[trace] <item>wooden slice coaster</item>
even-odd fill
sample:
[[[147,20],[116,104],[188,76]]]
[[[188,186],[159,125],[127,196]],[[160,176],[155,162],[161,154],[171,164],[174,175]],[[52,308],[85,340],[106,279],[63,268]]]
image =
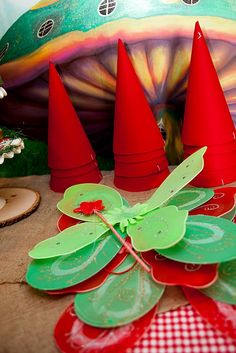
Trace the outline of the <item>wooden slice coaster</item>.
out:
[[[17,222],[24,218],[28,217],[30,215],[36,210],[39,205],[40,201],[40,194],[36,191],[27,188],[11,187],[4,187],[0,189],[0,197],[5,200],[5,204],[0,210],[0,228]]]
[[[6,202],[6,200],[4,198],[0,197],[0,210],[5,206]]]

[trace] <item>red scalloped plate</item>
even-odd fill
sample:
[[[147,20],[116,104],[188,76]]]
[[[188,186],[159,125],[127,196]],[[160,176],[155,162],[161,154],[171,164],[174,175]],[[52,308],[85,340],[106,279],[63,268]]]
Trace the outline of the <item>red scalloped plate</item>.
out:
[[[193,210],[188,214],[192,215],[197,215],[201,214],[209,216],[220,217],[221,217],[233,210],[235,206],[235,201],[236,187],[223,187],[225,188],[221,188],[214,190],[215,194],[212,199],[209,200],[209,201]]]
[[[112,353],[116,352],[123,353],[129,348],[133,346],[137,340],[139,340],[146,331],[149,328],[156,313],[157,307],[156,305],[154,308],[141,318],[129,324],[115,328],[109,329],[96,328],[83,323],[76,315],[73,308],[73,304],[67,308],[58,321],[55,327],[54,336],[56,344],[59,350],[64,353]]]
[[[151,271],[152,277],[157,283],[174,286],[175,285],[182,285],[189,286],[195,288],[204,288],[209,286],[215,282],[218,277],[217,264],[204,265],[188,264],[174,261],[166,258],[160,255],[154,251],[148,251],[141,254],[144,261],[151,267]]]

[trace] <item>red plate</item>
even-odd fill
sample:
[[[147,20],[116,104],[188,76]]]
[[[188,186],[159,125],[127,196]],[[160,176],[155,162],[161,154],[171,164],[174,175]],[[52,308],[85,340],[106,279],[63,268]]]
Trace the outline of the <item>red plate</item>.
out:
[[[138,320],[123,326],[111,329],[102,329],[93,327],[86,324],[79,320],[75,313],[72,305],[70,305],[60,318],[56,325],[54,332],[54,336],[56,344],[59,350],[64,353],[112,353],[116,352],[123,353],[129,348],[133,346],[136,341],[139,340],[149,327],[156,313],[157,308],[156,306],[148,313]]]
[[[68,216],[64,214],[62,214],[59,218],[57,223],[57,227],[59,231],[62,231],[68,228],[77,224],[81,223],[81,221]]]
[[[236,305],[232,305],[224,303],[218,302],[206,296],[202,293],[194,289],[183,287],[183,291],[187,299],[192,306],[198,313],[201,317],[211,324],[215,329],[220,330],[224,334],[236,340]]]
[[[151,269],[151,273],[154,280],[158,283],[169,285],[182,285],[189,286],[195,288],[202,288],[207,287],[214,283],[218,277],[217,269],[218,265],[214,264],[208,265],[204,265],[188,264],[174,261],[166,258],[158,254],[154,251],[148,251],[141,254],[142,257],[145,262],[150,265]]]
[[[201,214],[209,216],[221,217],[226,214],[233,210],[235,206],[235,201],[236,187],[225,187],[214,190],[215,194],[211,200],[193,210],[188,214],[193,215],[197,215]]]

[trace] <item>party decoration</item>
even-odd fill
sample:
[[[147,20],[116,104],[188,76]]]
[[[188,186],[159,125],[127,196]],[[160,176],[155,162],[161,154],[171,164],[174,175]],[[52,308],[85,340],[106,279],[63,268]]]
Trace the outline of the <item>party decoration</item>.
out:
[[[98,353],[101,351],[104,353],[112,353],[116,351],[120,353],[124,353],[146,332],[152,321],[155,315],[157,310],[156,306],[146,314],[139,319],[133,322],[123,326],[110,329],[99,328],[87,325],[76,316],[73,305],[70,305],[62,315],[57,323],[54,331],[54,335],[57,347],[62,351],[68,353],[77,353],[82,350],[87,353]]]
[[[144,204],[137,203],[137,204],[131,207],[123,206],[119,208],[116,208],[107,212],[107,219],[111,224],[115,224],[119,223],[120,228],[123,232],[129,224],[134,224],[139,220],[143,220],[144,216],[147,211],[147,206],[144,202]]]
[[[207,264],[223,262],[236,259],[236,254],[235,250],[236,244],[236,239],[235,235],[236,229],[234,224],[226,219],[207,216],[189,216],[186,225],[186,232],[184,238],[177,244],[171,248],[162,250],[158,248],[158,252],[162,255],[174,260],[182,262],[200,264]]]
[[[81,223],[81,221],[68,216],[64,214],[62,214],[59,218],[57,223],[57,227],[60,232],[68,228],[69,227],[73,226],[79,223]],[[121,205],[121,209],[125,206],[127,206],[129,205],[126,199],[122,198],[124,206],[122,206]],[[109,212],[109,216],[112,212],[112,211],[111,209]],[[118,207],[117,210],[119,210]],[[120,225],[121,227],[121,224]],[[121,229],[122,231],[122,228]]]
[[[52,295],[59,295],[81,293],[93,290],[101,286],[106,280],[109,276],[109,273],[107,272],[103,269],[94,275],[90,278],[78,284],[63,289],[53,290],[49,290],[45,291],[47,294]]]
[[[91,277],[84,281],[80,283],[70,287],[63,289],[51,291],[47,291],[48,294],[55,295],[60,295],[70,293],[81,293],[93,290],[101,286],[106,280],[113,271],[124,261],[128,254],[124,249],[125,248],[121,248],[119,253],[115,256],[111,262],[101,270]]]
[[[48,163],[51,170],[51,176],[50,185],[53,191],[64,192],[66,188],[77,183],[86,182],[99,182],[102,177],[98,167],[94,152],[80,122],[59,76],[52,62],[49,65],[49,111],[48,134]]]
[[[94,211],[103,211],[105,207],[103,204],[102,200],[96,200],[98,201],[81,202],[78,208],[75,208],[73,211],[76,213],[81,213],[87,216],[94,214]]]
[[[120,222],[122,232],[127,225],[127,231],[132,240],[132,244],[136,250],[146,251],[154,248],[162,249],[170,247],[180,241],[184,235],[187,215],[187,211],[180,211],[174,206],[170,206],[157,211],[157,217],[156,214],[148,216],[148,220],[151,216],[151,222],[156,222],[157,229],[152,228],[145,219],[142,220],[144,214],[158,207],[165,202],[190,180],[203,168],[203,160],[202,158],[206,148],[202,148],[176,168],[172,174],[166,179],[160,187],[144,205],[136,205],[130,208],[124,206],[119,210],[113,209],[113,204],[121,206],[123,203],[121,195],[116,191],[103,185],[85,184],[70,187],[65,193],[63,200],[58,203],[58,209],[63,210],[68,215],[78,214],[77,218],[81,220],[93,222],[102,221],[119,239],[119,234],[113,229],[113,225]],[[29,254],[32,258],[48,258],[60,255],[68,254],[74,252],[83,246],[89,245],[105,233],[105,228],[83,225],[72,226],[71,230],[66,230],[55,237],[44,241],[38,244]],[[136,255],[128,245],[127,249],[138,262],[148,271],[147,267]],[[168,225],[168,213],[170,212],[173,219],[172,226]],[[142,227],[146,229],[147,233],[145,237],[140,237],[139,230],[142,232]],[[82,230],[80,243],[76,241],[80,229]],[[173,181],[176,181],[174,191],[171,186]],[[125,242],[120,238],[121,243],[126,246]],[[137,227],[132,226],[138,222]],[[89,237],[85,236],[88,234],[92,235]],[[107,211],[108,219],[106,216]]]
[[[214,328],[219,330],[226,335],[236,339],[236,319],[235,321],[236,313],[236,305],[230,305],[226,303],[222,303],[212,300],[214,299],[209,298],[202,293],[196,290],[191,288],[183,287],[183,291],[187,299],[192,306],[205,320],[211,324]]]
[[[236,131],[223,91],[202,31],[198,22],[195,26],[194,36],[190,66],[183,127],[182,136],[184,147],[184,155],[187,157],[202,146],[207,146],[208,149],[204,157],[204,169],[192,182],[193,185],[201,187],[209,187],[222,185],[236,181],[236,161],[235,157],[236,143]]]
[[[171,247],[180,241],[183,237],[185,233],[186,227],[186,223],[188,212],[186,211],[179,211],[177,207],[173,206],[168,206],[151,212],[145,216],[144,220],[136,222],[138,223],[128,225],[127,232],[131,238],[133,247],[138,251],[146,251],[152,249],[165,249]],[[171,222],[169,221],[171,218]]]
[[[138,78],[126,51],[124,44],[119,39],[118,47],[117,78],[114,129],[113,149],[115,162],[114,177],[114,183],[118,188],[130,191],[144,191],[159,186],[164,179],[169,175],[168,164],[164,150],[164,142]]]
[[[29,252],[29,256],[35,259],[41,259],[48,258],[70,254],[81,249],[94,242],[103,235],[109,231],[106,226],[102,224],[92,223],[82,223],[71,227],[61,232],[57,235],[41,242],[37,245]]]
[[[203,205],[215,195],[214,191],[212,189],[200,188],[185,188],[181,190],[164,205],[167,206],[172,205],[177,206],[179,210],[187,210],[189,211],[199,209],[196,207],[200,206],[203,207]]]
[[[210,146],[219,144],[219,136],[221,142],[224,143],[232,142],[235,130],[218,78],[202,31],[198,21],[195,26],[189,77],[186,104],[182,137],[185,145],[194,146],[204,145],[207,141]],[[193,125],[195,120],[195,116],[198,117],[195,127]],[[214,119],[214,124],[211,126],[211,119]],[[201,130],[201,126],[205,126],[205,130]]]
[[[114,327],[124,325],[140,318],[154,307],[158,300],[162,295],[165,287],[154,282],[149,275],[138,266],[140,265],[137,265],[128,272],[117,277],[116,275],[111,275],[101,288],[96,289],[92,292],[77,294],[75,298],[75,311],[77,315],[83,322],[96,327]],[[128,256],[126,260],[118,267],[117,271],[124,271],[133,266],[134,261],[132,257]]]
[[[80,221],[63,214],[59,217],[57,224],[57,227],[60,232],[66,229],[71,226],[73,226],[79,223],[80,223]]]
[[[218,277],[217,264],[209,265],[200,265],[184,263],[177,262],[166,258],[158,254],[154,251],[142,252],[142,258],[147,264],[151,266],[151,272],[153,280],[158,283],[166,285],[178,285],[190,287],[195,288],[203,288],[211,286],[215,283]]]
[[[88,184],[76,185],[69,188],[65,191],[63,199],[59,202],[57,206],[60,211],[69,216],[76,219],[84,221],[95,222],[101,221],[94,215],[87,216],[82,213],[74,212],[74,211],[82,202],[87,201],[102,200],[104,207],[103,215],[109,210],[120,207],[123,205],[122,197],[117,191],[109,187],[104,185],[99,185],[93,184],[86,183]]]
[[[162,154],[164,151],[164,142],[162,137],[153,117],[151,110],[147,102],[139,81],[122,41],[118,39],[118,53],[117,74],[116,101],[115,120],[113,144],[114,154],[120,156],[124,155],[133,156],[135,161],[135,155],[143,155],[145,161],[144,153],[155,152],[162,148]],[[132,120],[137,115],[138,119]],[[119,142],[122,136],[122,144]],[[132,87],[132,91],[131,93],[130,87]],[[132,162],[130,158],[129,163]],[[141,143],[137,144],[140,140]]]
[[[77,284],[91,277],[98,272],[108,264],[120,250],[122,245],[112,236],[107,236],[107,237],[92,244],[72,254],[44,260],[35,260],[29,265],[26,276],[27,281],[32,287],[43,290],[54,290],[66,288]],[[121,234],[122,237],[125,237],[125,234]]]
[[[200,206],[196,208],[190,212],[191,215],[195,215],[202,214],[210,216],[218,217],[222,217],[234,210],[235,206],[235,201],[236,187],[224,187],[215,190],[212,199]]]
[[[176,194],[180,190],[192,180],[203,168],[204,163],[203,159],[203,155],[204,155],[206,151],[206,147],[203,147],[188,158],[184,161],[175,169],[174,169],[170,175],[161,185],[154,193],[151,198],[147,201],[148,209],[150,211],[161,206]]]
[[[236,275],[235,277],[236,269],[236,260],[228,262],[227,262],[220,264],[219,269],[219,277],[217,281],[208,289],[203,290],[202,292],[213,299],[224,303],[232,304],[236,304]]]

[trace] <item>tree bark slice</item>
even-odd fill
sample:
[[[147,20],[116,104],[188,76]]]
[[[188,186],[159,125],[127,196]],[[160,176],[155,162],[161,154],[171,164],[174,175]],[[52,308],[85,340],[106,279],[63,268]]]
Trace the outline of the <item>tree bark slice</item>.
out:
[[[0,189],[0,200],[5,198],[5,204],[1,209],[1,202],[0,205],[0,227],[4,227],[10,225],[19,221],[29,216],[36,210],[39,205],[40,201],[40,194],[36,191],[27,188],[11,187],[4,187]]]

